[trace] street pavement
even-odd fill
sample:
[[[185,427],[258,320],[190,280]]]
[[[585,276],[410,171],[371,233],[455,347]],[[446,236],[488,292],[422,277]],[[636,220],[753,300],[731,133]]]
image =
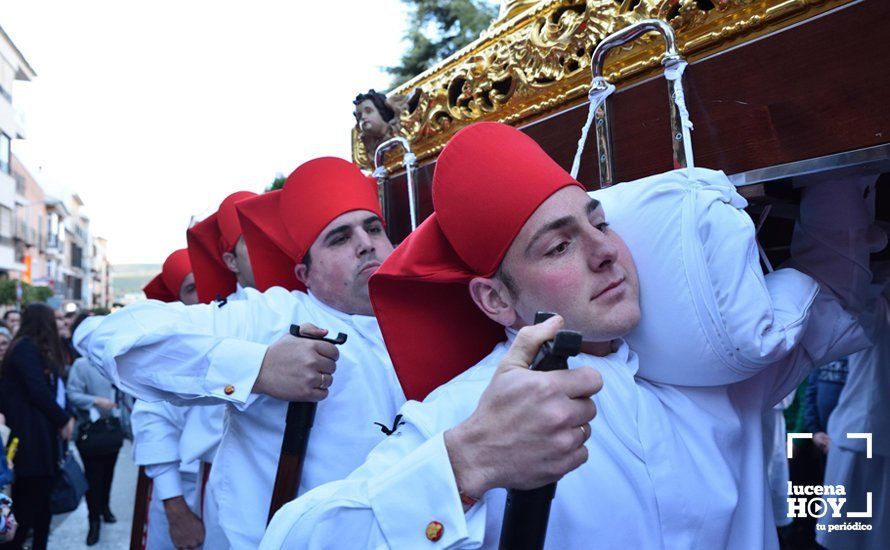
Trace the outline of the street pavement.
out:
[[[129,547],[131,523],[138,471],[132,459],[132,444],[126,440],[117,460],[111,493],[110,507],[118,521],[114,524],[102,524],[100,542],[94,546],[89,548],[99,550],[123,550]],[[88,514],[85,498],[76,510],[68,514],[54,516],[47,550],[83,549],[88,548],[85,543],[88,527]]]

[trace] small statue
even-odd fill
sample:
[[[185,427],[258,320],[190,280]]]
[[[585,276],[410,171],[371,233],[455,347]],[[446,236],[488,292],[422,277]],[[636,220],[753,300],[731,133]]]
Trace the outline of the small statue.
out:
[[[355,109],[356,129],[358,136],[364,147],[366,157],[372,164],[377,147],[383,142],[393,137],[398,136],[401,128],[400,117],[406,106],[406,99],[402,96],[395,96],[389,99],[383,94],[372,89],[367,93],[357,95],[354,101]]]

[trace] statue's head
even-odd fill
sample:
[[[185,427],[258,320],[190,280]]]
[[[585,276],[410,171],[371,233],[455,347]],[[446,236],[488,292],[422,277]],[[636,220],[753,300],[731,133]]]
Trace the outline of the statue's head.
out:
[[[392,122],[396,117],[396,112],[388,103],[385,95],[372,89],[366,93],[357,95],[353,102],[355,107],[354,114],[357,126],[363,136],[381,137],[386,135]]]

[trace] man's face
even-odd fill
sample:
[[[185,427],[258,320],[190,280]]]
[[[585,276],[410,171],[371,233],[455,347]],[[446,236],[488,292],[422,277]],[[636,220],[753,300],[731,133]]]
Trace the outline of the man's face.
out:
[[[186,305],[194,305],[199,303],[195,282],[195,279],[193,273],[189,273],[183,280],[179,293],[179,298],[182,303]]]
[[[387,123],[383,120],[381,115],[376,107],[371,100],[366,99],[357,106],[354,114],[360,130],[366,135],[383,136],[386,131]]]
[[[6,320],[8,326],[9,326],[12,333],[15,334],[20,324],[20,313],[16,312],[11,312],[13,313],[8,314]]]
[[[255,283],[254,278],[247,248],[245,242],[243,235],[238,240],[232,252],[227,252],[223,254],[223,259],[228,269],[234,273],[238,282],[242,287],[249,288],[255,288]]]
[[[63,313],[59,310],[55,310],[54,315],[56,323],[58,333],[60,337],[64,338],[68,336],[68,325],[65,317]]]
[[[638,278],[631,254],[621,238],[609,228],[602,208],[597,201],[592,201],[582,189],[572,186],[558,191],[542,204],[528,220],[508,250],[501,268],[514,281],[515,293],[512,298],[512,306],[516,316],[513,326],[517,328],[533,323],[536,311],[556,312],[564,317],[566,327],[581,332],[587,342],[606,342],[625,334],[639,323],[640,315]]]
[[[392,251],[393,247],[377,215],[369,211],[359,210],[346,213],[336,218],[323,229],[309,250],[310,264],[301,263],[295,267],[296,277],[307,286],[318,299],[337,310],[351,314],[373,315],[368,290],[368,279]]]

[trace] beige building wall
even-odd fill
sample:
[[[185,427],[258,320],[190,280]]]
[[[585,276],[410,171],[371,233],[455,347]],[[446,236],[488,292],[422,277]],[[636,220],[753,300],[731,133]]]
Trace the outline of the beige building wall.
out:
[[[19,159],[12,155],[12,173],[16,187],[14,223],[14,235],[15,261],[26,267],[22,271],[13,272],[12,276],[34,285],[48,286],[46,247],[47,213],[45,204],[46,196],[43,189]]]
[[[16,182],[12,174],[12,144],[14,140],[24,138],[24,126],[21,116],[12,105],[15,81],[31,81],[36,75],[24,57],[3,29],[0,26],[0,277],[10,277],[25,269],[24,264],[16,261],[16,253],[15,236]]]

